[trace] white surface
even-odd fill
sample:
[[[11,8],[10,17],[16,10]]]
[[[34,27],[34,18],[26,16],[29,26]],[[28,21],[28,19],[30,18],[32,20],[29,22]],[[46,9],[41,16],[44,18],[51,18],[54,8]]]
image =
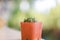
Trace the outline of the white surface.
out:
[[[4,28],[0,29],[0,40],[19,40],[20,39],[20,35],[21,35],[19,31],[14,30],[7,27],[2,27]]]

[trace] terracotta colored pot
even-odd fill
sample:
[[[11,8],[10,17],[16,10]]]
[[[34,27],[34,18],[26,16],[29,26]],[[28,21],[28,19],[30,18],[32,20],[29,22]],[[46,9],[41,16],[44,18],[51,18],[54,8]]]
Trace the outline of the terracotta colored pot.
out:
[[[42,23],[40,22],[22,22],[21,24],[21,28],[22,40],[41,40],[42,30]]]

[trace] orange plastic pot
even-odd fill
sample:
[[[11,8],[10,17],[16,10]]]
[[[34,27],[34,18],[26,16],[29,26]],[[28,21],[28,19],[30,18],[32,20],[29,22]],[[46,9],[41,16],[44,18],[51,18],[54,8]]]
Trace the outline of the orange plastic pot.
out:
[[[40,22],[22,22],[21,24],[21,28],[22,40],[41,40],[42,30],[42,23]]]

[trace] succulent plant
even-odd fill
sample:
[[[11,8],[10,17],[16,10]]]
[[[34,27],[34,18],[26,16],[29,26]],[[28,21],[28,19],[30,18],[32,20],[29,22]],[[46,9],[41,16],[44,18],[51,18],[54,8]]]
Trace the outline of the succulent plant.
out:
[[[36,19],[34,18],[28,18],[23,21],[25,22],[36,22]]]

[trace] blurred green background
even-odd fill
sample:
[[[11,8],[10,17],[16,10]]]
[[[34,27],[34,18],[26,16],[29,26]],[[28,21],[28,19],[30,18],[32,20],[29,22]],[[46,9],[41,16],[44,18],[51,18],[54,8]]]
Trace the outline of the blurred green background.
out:
[[[47,40],[60,40],[60,33],[59,35],[60,31],[60,1],[58,0],[15,0],[10,2],[14,2],[13,3],[14,6],[12,6],[13,10],[12,9],[11,13],[8,24],[9,27],[12,28],[19,30],[22,29],[20,27],[20,23],[23,22],[24,19],[28,17],[35,17],[37,20],[42,22],[43,23],[43,27],[42,38],[46,39]]]

